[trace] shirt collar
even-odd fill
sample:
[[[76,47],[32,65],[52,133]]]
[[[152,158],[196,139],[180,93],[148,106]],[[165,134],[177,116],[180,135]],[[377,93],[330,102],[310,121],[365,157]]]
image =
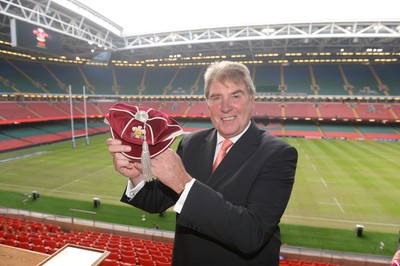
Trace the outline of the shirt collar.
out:
[[[248,124],[246,127],[242,132],[235,136],[231,138],[228,138],[234,143],[236,143],[240,138],[247,130],[250,126],[251,122],[250,120]],[[225,138],[221,136],[219,132],[217,132],[217,145],[221,144],[222,142]]]

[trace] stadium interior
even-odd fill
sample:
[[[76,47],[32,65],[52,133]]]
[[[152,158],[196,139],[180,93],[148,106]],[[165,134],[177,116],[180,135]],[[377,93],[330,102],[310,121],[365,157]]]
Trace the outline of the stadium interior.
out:
[[[69,140],[73,137],[108,133],[108,127],[103,121],[111,105],[120,101],[155,108],[176,118],[186,132],[211,127],[203,87],[203,72],[210,63],[220,60],[231,60],[245,63],[250,69],[257,91],[254,118],[261,128],[282,137],[400,142],[400,21],[331,22],[233,27],[126,36],[116,33],[76,12],[52,1],[0,0],[0,152],[4,153],[35,146]],[[172,248],[171,239],[102,231],[83,226],[81,231],[69,230],[68,224],[46,223],[23,219],[15,215],[1,213],[0,244],[51,255],[68,243],[106,250],[111,253],[100,265],[170,265]],[[26,22],[28,26],[45,29],[58,36],[55,53],[44,50],[35,39],[34,49],[15,41],[14,31],[25,25],[14,21]],[[331,262],[320,256],[301,256],[288,253],[281,265],[293,266],[304,265],[326,266],[341,265],[386,265],[378,261],[347,261]],[[69,1],[120,31],[119,26],[79,1]]]

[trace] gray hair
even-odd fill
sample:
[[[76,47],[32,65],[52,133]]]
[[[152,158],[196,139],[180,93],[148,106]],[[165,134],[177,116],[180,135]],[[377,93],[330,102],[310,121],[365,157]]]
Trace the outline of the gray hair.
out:
[[[256,94],[256,90],[248,68],[243,64],[237,62],[227,61],[219,61],[221,62],[216,62],[210,65],[207,69],[204,75],[204,82],[205,80],[204,94],[207,100],[209,95],[211,85],[214,80],[221,81],[229,81],[235,83],[239,83],[243,82],[246,86],[248,90],[250,95],[253,96]]]

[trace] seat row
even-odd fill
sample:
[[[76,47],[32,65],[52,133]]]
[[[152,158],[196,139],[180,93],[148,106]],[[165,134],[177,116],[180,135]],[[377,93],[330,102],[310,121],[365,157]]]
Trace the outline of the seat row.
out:
[[[31,222],[16,218],[5,218],[1,217],[0,221],[7,226],[0,228],[0,244],[48,254],[52,254],[67,244],[73,244],[105,250],[109,251],[110,253],[106,260],[104,265],[119,265],[123,266],[132,265],[150,265],[154,266],[161,265],[170,265],[172,257],[172,243],[148,240],[132,237],[115,235],[106,233],[92,232],[93,231],[83,232],[77,231],[63,232],[60,228],[46,224]]]
[[[315,262],[302,260],[290,259],[281,259],[280,262],[279,266],[341,266],[337,264],[326,263],[320,262]]]
[[[110,252],[107,258],[102,262],[101,266],[127,266],[131,265],[152,266],[167,266],[171,265],[173,244],[165,242],[142,239],[134,237],[116,235],[91,231],[84,232],[78,231],[63,232],[59,226],[23,220],[23,219],[4,217],[0,216],[0,223],[4,225],[0,229],[0,244],[11,246],[48,254],[52,254],[67,244],[73,244],[105,250]],[[291,259],[281,259],[280,266],[339,266],[334,264]]]
[[[31,232],[40,232],[44,231],[49,232],[57,232],[61,231],[61,227],[59,225],[55,225],[38,222],[33,221],[29,221],[17,218],[7,217],[0,216],[0,224],[2,225],[0,229],[0,232],[4,231],[11,232],[18,232],[22,231]]]

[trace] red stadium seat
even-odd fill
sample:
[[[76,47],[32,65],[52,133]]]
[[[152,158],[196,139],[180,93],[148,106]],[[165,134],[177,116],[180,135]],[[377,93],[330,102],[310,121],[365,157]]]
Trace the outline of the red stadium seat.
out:
[[[45,244],[46,246],[51,248],[53,249],[57,249],[58,247],[58,245],[56,241],[49,240],[45,242]]]
[[[60,232],[61,231],[61,227],[58,225],[52,225],[51,228],[51,232]]]
[[[32,248],[33,251],[41,252],[42,253],[46,253],[47,255],[48,251],[48,250],[45,246],[33,245]]]
[[[136,257],[134,256],[129,256],[127,255],[121,254],[121,262],[128,263],[132,263],[130,264],[136,265]]]
[[[16,247],[17,245],[17,241],[13,239],[5,239],[3,243],[4,244],[10,246]]]
[[[136,256],[139,258],[146,259],[151,259],[151,255],[146,253],[140,253],[136,252]]]
[[[13,240],[17,240],[17,235],[16,235],[9,233],[5,235],[5,239]]]
[[[115,242],[109,241],[107,245],[107,247],[112,248],[114,248],[119,249],[120,245],[120,243],[119,242]]]
[[[118,248],[108,247],[107,245],[106,250],[111,252],[112,253],[119,253],[120,251],[120,249]]]
[[[163,262],[168,262],[169,260],[166,256],[162,255],[153,255],[152,253],[152,256],[153,260]]]
[[[121,255],[130,256],[135,256],[135,254],[133,250],[131,249],[125,249],[121,248],[120,251]]]
[[[91,246],[94,248],[103,250],[107,250],[107,248],[106,244],[102,243],[96,243]]]
[[[21,242],[30,242],[30,238],[28,236],[24,235],[19,235],[18,237],[18,241]]]
[[[112,260],[116,260],[117,262],[120,258],[119,259],[119,254],[117,253],[111,252],[107,257],[107,259]]]
[[[18,247],[21,248],[29,250],[33,249],[32,248],[31,244],[30,244],[26,242],[20,242],[19,244],[18,242]]]
[[[144,247],[139,247],[135,245],[134,246],[134,250],[136,253],[145,254],[149,254],[149,251]]]
[[[155,264],[155,262],[151,259],[147,259],[139,257],[138,256],[138,261],[140,266],[154,266]]]
[[[159,261],[157,259],[156,264],[156,266],[171,266],[171,262],[167,262]]]
[[[150,254],[153,255],[160,256],[164,254],[161,252],[161,251],[157,249],[158,250],[154,249],[148,249]]]
[[[99,265],[104,266],[119,266],[119,262],[115,260],[106,259]]]
[[[40,246],[44,244],[44,241],[40,238],[34,237],[36,238],[31,238],[31,243],[35,245]]]

